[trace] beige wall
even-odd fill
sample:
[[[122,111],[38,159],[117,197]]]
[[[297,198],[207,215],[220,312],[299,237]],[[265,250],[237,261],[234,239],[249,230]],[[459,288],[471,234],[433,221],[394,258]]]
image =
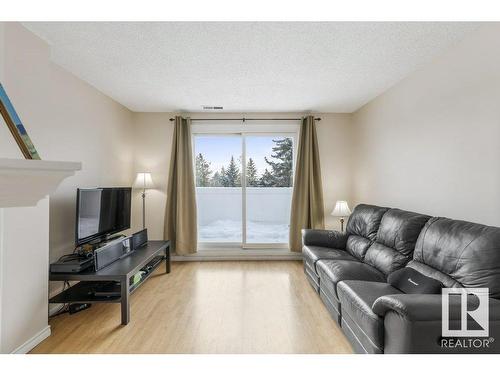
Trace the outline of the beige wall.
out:
[[[500,35],[500,25],[486,26],[469,36],[428,65],[408,77],[364,107],[354,115],[355,159],[353,170],[354,174],[354,197],[356,201],[398,207],[430,214],[462,219],[500,226],[500,50],[498,46]]]
[[[158,189],[149,191],[146,199],[147,211],[146,224],[149,236],[155,240],[163,237],[163,225],[166,196],[166,190],[173,132],[173,124],[168,120],[175,115],[171,113],[134,113],[135,171],[151,171]],[[333,208],[335,201],[341,199],[351,200],[350,156],[351,150],[351,116],[347,114],[318,114],[322,119],[317,126],[324,194],[326,225],[330,228],[337,228],[339,222],[329,215]],[[134,229],[139,229],[142,223],[141,212],[141,200],[139,192],[135,192],[133,199],[134,204],[132,224]],[[193,113],[184,115],[195,117],[243,117],[242,113],[232,114],[219,114]],[[261,113],[252,115],[252,117],[300,117],[302,114],[290,113]]]
[[[330,229],[340,229],[339,219],[335,218],[330,215],[337,200],[347,200],[351,209],[353,204],[352,187],[352,155],[355,149],[353,144],[352,129],[352,115],[348,114],[318,114],[323,120],[317,124],[317,134],[320,152],[320,158],[323,186],[325,213],[325,226]]]
[[[75,195],[77,187],[114,186],[130,186],[132,177],[133,164],[132,133],[132,113],[127,109],[50,61],[50,51],[48,45],[18,23],[4,23],[4,76],[2,81],[13,103],[41,157],[46,160],[81,161],[83,165],[82,171],[64,181],[50,200],[50,261],[56,260],[60,255],[73,251],[74,241],[75,209]],[[22,157],[5,125],[0,122],[0,157]]]
[[[147,191],[146,202],[146,225],[148,229],[148,235],[150,239],[163,239],[163,226],[165,211],[167,184],[171,152],[171,148],[173,132],[173,123],[168,120],[174,115],[167,113],[133,113],[134,131],[134,153],[135,157],[134,170],[135,173],[143,171],[151,172],[153,180],[157,189]],[[140,191],[134,190],[133,198],[133,204],[132,227],[134,231],[142,228],[142,200]]]

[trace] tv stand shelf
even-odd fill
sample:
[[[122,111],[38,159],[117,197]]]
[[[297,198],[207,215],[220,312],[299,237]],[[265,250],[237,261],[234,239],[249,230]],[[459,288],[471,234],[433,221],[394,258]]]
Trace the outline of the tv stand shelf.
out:
[[[81,281],[76,284],[53,297],[48,301],[51,303],[115,303],[120,302],[121,298],[120,296],[97,296],[93,295],[93,291],[95,287],[98,282],[85,281]]]
[[[146,265],[157,256],[164,252],[166,260],[166,273],[170,273],[170,241],[149,241],[146,245],[130,253],[128,256],[118,260],[106,267],[98,271],[86,271],[79,273],[49,273],[49,280],[54,281],[80,281],[80,282],[55,296],[48,301],[51,303],[121,303],[122,324],[127,324],[130,320],[130,312],[129,299],[130,295],[149,279],[153,273],[162,263],[158,263],[155,267],[136,284],[130,285],[129,281],[131,277],[137,273]],[[97,281],[116,281],[120,283],[120,296],[115,295],[107,296],[96,296],[92,293]]]

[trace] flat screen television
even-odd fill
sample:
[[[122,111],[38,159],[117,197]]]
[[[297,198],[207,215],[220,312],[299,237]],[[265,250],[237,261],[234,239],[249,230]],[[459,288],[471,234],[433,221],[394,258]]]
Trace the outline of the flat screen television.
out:
[[[77,246],[111,235],[130,228],[131,202],[131,188],[127,187],[125,188],[105,188],[77,189],[76,224],[76,238],[75,242]]]

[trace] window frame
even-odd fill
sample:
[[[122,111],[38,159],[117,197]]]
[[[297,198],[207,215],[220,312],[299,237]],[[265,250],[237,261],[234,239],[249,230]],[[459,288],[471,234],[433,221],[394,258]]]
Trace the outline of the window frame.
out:
[[[191,134],[193,165],[195,162],[196,151],[195,142],[196,136],[213,136],[217,135],[224,136],[240,136],[242,144],[241,153],[242,164],[241,165],[241,174],[242,204],[241,208],[242,218],[242,242],[204,242],[198,241],[198,251],[215,250],[253,250],[278,249],[289,250],[289,243],[248,243],[246,236],[247,217],[246,196],[246,166],[247,162],[246,145],[246,136],[277,136],[292,138],[293,146],[293,156],[292,179],[294,182],[299,135],[299,123],[295,121],[276,124],[271,122],[263,124],[254,124],[233,122],[225,123],[199,122],[191,125]],[[193,172],[197,171],[194,164]]]

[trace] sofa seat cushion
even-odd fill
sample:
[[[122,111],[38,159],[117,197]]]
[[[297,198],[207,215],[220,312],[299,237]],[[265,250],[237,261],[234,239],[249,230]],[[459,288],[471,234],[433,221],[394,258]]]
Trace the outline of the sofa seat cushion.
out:
[[[379,297],[387,295],[402,294],[399,290],[384,282],[370,282],[364,281],[353,280],[349,281],[338,282],[337,290],[341,306],[342,319],[348,324],[342,329],[349,330],[349,336],[354,335],[359,344],[367,353],[376,353],[383,352],[384,340],[384,319],[373,312],[372,307],[374,303]]]
[[[337,290],[337,286],[338,282],[346,280],[359,280],[385,282],[385,276],[379,271],[370,265],[357,261],[330,259],[322,259],[317,262],[316,265],[320,278],[320,283],[332,291],[333,295],[338,299]]]
[[[344,250],[330,248],[317,246],[303,246],[303,258],[306,265],[317,274],[316,263],[321,259],[340,259],[351,260],[356,261],[356,259],[351,255]]]

